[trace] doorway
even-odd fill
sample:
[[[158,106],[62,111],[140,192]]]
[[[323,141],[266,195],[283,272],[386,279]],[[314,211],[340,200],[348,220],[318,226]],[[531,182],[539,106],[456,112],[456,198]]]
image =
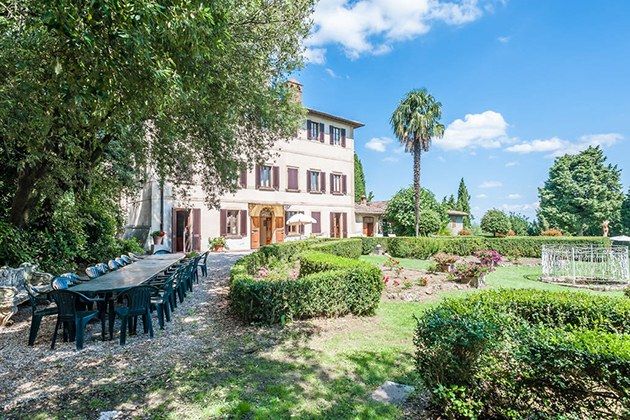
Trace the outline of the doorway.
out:
[[[199,251],[201,244],[201,209],[180,209],[173,209],[172,224],[172,232],[171,236],[172,242],[172,252],[176,253],[181,252]]]
[[[373,237],[374,235],[374,218],[372,217],[363,217],[363,235],[369,237]]]
[[[263,209],[260,214],[260,243],[263,245],[268,245],[272,243],[273,239],[273,231],[274,233],[273,224],[273,213],[268,209]]]

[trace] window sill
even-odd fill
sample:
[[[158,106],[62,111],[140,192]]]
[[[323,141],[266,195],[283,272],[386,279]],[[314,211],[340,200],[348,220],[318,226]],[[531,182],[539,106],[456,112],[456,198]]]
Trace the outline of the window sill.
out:
[[[286,189],[286,192],[297,193],[301,192],[301,190],[297,189]]]
[[[257,189],[261,191],[277,191],[274,188],[270,187],[265,187],[259,186]]]
[[[333,195],[340,196],[347,195],[341,192],[333,192],[331,194]]]
[[[228,239],[243,239],[244,236],[240,235],[226,235],[225,238]]]
[[[324,192],[320,191],[311,191],[308,193],[313,194],[324,194]]]
[[[290,233],[285,236],[290,237],[299,237],[303,235],[304,234],[296,233]]]

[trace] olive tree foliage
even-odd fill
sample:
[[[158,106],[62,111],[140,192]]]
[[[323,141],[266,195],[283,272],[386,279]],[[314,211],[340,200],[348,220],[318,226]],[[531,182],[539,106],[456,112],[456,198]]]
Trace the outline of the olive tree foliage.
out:
[[[502,211],[497,209],[491,209],[486,212],[482,218],[480,226],[484,232],[490,233],[494,236],[501,235],[506,235],[511,228],[510,220],[506,214]]]
[[[389,201],[386,210],[385,217],[389,224],[391,230],[398,236],[411,236],[415,235],[416,220],[415,215],[415,189],[412,187],[399,190]],[[418,226],[418,233],[424,236],[436,233],[448,223],[448,216],[442,205],[438,203],[433,193],[429,190],[422,188],[420,196],[420,222]]]
[[[240,167],[266,158],[274,141],[293,136],[304,113],[285,82],[288,74],[302,65],[301,42],[309,32],[313,0],[224,0],[209,2],[190,0],[100,0],[89,2],[74,0],[6,0],[0,3],[0,153],[2,157],[2,217],[15,226],[23,226],[45,217],[62,192],[72,191],[78,195],[96,183],[110,184],[110,190],[119,193],[138,188],[149,164],[156,169],[159,177],[180,186],[194,178],[203,186],[209,204],[214,204],[220,195],[234,188]]]
[[[575,155],[566,155],[556,158],[549,171],[549,176],[543,187],[539,188],[539,196],[540,200],[539,217],[552,228],[557,228],[568,234],[577,235],[602,235],[601,225],[607,219],[610,223],[611,230],[616,231],[620,228],[620,213],[624,197],[620,179],[621,171],[615,165],[607,164],[605,155],[599,146],[589,148]]]

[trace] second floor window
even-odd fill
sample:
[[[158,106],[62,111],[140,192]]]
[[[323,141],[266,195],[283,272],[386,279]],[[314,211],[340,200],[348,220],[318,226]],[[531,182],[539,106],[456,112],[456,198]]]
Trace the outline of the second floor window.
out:
[[[272,184],[271,177],[272,179],[272,170],[271,166],[263,165],[261,166],[260,167],[260,186],[266,188],[271,188]]]
[[[330,128],[330,144],[335,145],[341,145],[342,141],[342,133],[340,128],[336,127],[335,127],[331,125]]]
[[[332,174],[332,180],[331,184],[332,192],[337,193],[342,193],[342,175],[338,174]]]
[[[298,181],[298,169],[296,168],[289,167],[287,170],[287,190],[290,191],[297,191],[299,190]]]
[[[320,177],[320,173],[316,171],[309,171],[310,181],[310,191],[316,191],[314,192],[320,191],[320,182],[319,184]]]
[[[324,124],[309,120],[307,120],[307,138],[310,140],[320,141],[323,142]]]

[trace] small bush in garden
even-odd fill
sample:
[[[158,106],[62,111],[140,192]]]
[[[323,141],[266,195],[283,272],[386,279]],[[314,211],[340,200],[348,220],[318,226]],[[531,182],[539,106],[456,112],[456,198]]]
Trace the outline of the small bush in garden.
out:
[[[451,273],[456,280],[457,281],[463,283],[472,283],[477,286],[477,281],[488,273],[493,271],[493,267],[479,263],[473,262],[464,262],[462,263],[455,264],[455,266]]]
[[[435,262],[437,266],[437,271],[444,272],[448,272],[452,265],[456,263],[459,259],[459,257],[455,255],[449,254],[442,252],[437,252],[432,258]]]
[[[468,236],[472,235],[472,231],[466,228],[462,228],[458,233],[459,236]]]
[[[626,287],[628,288],[625,288],[624,293],[626,297],[630,298],[630,287]]]
[[[502,211],[495,209],[491,209],[486,212],[481,221],[481,228],[486,232],[493,234],[494,236],[501,235],[506,235],[509,231],[511,229],[511,225],[508,216]]]
[[[481,265],[490,267],[494,267],[498,265],[502,260],[501,254],[494,250],[482,250],[474,252],[474,256],[479,259]]]
[[[462,299],[448,299],[419,316],[414,338],[417,368],[426,388],[432,391],[432,404],[436,411],[452,417],[512,418],[626,418],[630,413],[630,341],[627,334],[630,323],[630,301],[624,298],[598,296],[584,293],[529,290],[485,291]]]
[[[545,230],[540,233],[541,236],[547,236],[556,237],[563,236],[562,230],[554,228],[550,228],[550,229]]]
[[[384,264],[385,267],[394,272],[397,277],[400,277],[402,273],[403,268],[401,265],[400,261],[390,256],[388,256]]]
[[[429,281],[428,278],[423,276],[424,277],[420,277],[417,282],[419,286],[420,286],[424,287],[428,285]]]
[[[413,283],[409,280],[405,280],[403,283],[403,289],[410,289],[413,285]]]
[[[326,253],[349,258],[357,259],[363,254],[363,246],[360,238],[354,238],[350,239],[344,239],[340,240],[324,241],[320,243],[314,244],[309,248],[311,249]]]

